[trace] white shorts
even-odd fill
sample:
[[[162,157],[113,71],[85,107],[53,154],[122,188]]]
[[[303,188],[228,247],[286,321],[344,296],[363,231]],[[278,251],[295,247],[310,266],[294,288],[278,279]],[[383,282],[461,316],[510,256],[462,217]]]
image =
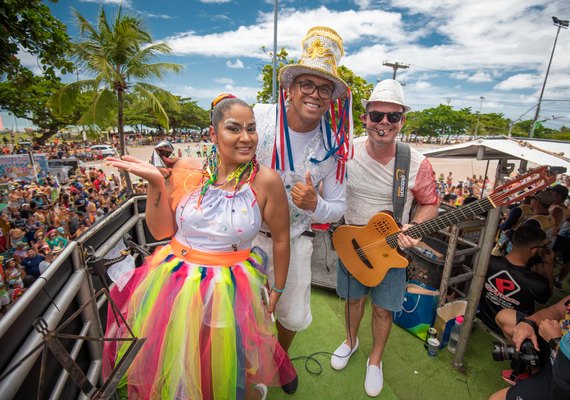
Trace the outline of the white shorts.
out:
[[[313,250],[312,237],[300,236],[290,241],[291,252],[289,268],[284,292],[281,296],[276,306],[275,313],[277,318],[282,326],[287,329],[293,331],[302,331],[308,328],[312,321],[312,316],[310,306],[311,274],[311,258]],[[260,233],[254,238],[253,246],[259,246],[266,252],[268,257],[267,274],[270,285],[274,286],[273,254],[272,243],[272,239]]]

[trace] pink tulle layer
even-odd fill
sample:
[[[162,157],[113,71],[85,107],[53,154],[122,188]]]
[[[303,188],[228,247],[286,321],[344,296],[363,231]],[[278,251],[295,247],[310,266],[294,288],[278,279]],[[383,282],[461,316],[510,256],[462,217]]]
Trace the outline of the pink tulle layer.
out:
[[[254,249],[246,260],[231,266],[202,266],[188,262],[174,256],[169,244],[155,251],[135,273],[122,291],[112,288],[111,295],[135,336],[146,340],[118,387],[127,387],[129,399],[201,399],[208,400],[245,399],[245,386],[260,383],[278,387],[295,379],[295,371],[286,353],[277,342],[275,325],[266,313],[266,277],[261,271],[262,258]],[[130,344],[127,340],[105,342],[103,360],[103,377],[107,378]],[[130,334],[121,319],[116,317],[109,306],[106,334],[108,338],[129,338]]]

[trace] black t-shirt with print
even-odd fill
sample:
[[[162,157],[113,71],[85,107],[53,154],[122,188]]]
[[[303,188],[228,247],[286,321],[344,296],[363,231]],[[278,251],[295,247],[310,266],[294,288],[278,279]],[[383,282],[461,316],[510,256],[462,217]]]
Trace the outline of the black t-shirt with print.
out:
[[[522,267],[511,264],[505,257],[491,256],[487,273],[480,301],[480,310],[478,317],[491,329],[498,333],[502,332],[495,322],[495,316],[501,310],[506,308],[517,310],[527,315],[533,314],[535,310],[535,301],[542,303],[547,302],[551,294],[548,280],[528,267]]]

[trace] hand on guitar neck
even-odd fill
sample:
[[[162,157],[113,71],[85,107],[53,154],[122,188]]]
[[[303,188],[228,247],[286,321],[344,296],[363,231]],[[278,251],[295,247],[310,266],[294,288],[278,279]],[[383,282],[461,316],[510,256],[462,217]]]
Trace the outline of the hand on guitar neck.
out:
[[[421,240],[421,238],[414,238],[406,234],[405,235],[406,231],[414,226],[414,224],[404,224],[401,229],[401,233],[397,237],[397,243],[399,248],[402,249],[409,248],[417,245]]]

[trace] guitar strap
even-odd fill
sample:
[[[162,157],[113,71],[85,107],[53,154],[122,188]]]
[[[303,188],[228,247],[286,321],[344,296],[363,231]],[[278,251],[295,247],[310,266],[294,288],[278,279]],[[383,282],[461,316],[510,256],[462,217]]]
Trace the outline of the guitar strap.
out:
[[[392,194],[393,198],[393,209],[394,219],[401,224],[404,208],[406,202],[411,154],[409,145],[405,144],[401,142],[397,142],[396,152],[394,166],[394,181]]]

